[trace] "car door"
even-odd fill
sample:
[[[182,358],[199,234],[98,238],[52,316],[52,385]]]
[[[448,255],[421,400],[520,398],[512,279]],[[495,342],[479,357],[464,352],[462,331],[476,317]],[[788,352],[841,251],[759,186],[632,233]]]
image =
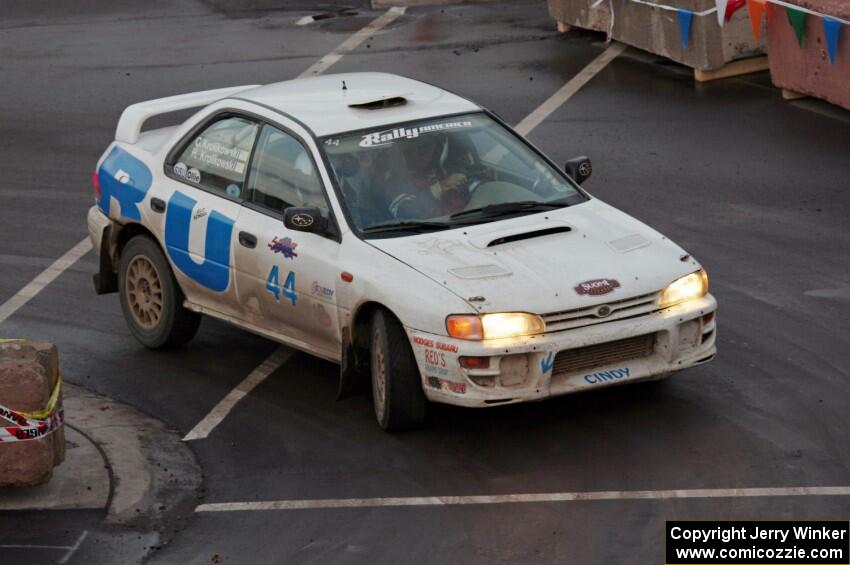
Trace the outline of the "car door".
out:
[[[231,316],[242,317],[233,276],[233,256],[236,221],[240,212],[251,152],[260,127],[257,120],[228,112],[218,114],[203,122],[183,139],[166,158],[165,171],[170,192],[167,203],[159,203],[165,214],[162,237],[176,277],[190,302],[209,310]]]
[[[237,291],[249,323],[320,356],[335,360],[339,358],[340,344],[336,281],[341,277],[338,265],[339,241],[332,236],[285,229],[282,212],[289,207],[318,207],[326,219],[330,216],[328,200],[312,154],[296,134],[282,126],[265,124],[259,134],[248,178],[244,205],[237,222],[238,246],[235,256]]]

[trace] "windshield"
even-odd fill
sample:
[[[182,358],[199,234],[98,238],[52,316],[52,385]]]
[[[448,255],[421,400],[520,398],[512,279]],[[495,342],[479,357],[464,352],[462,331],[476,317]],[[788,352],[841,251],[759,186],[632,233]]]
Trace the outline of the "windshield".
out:
[[[567,179],[512,132],[485,114],[475,114],[437,118],[393,126],[326,137],[321,142],[336,177],[344,205],[357,230],[386,234],[396,229],[398,235],[421,227],[431,230],[491,221],[504,217],[582,202],[586,199]]]

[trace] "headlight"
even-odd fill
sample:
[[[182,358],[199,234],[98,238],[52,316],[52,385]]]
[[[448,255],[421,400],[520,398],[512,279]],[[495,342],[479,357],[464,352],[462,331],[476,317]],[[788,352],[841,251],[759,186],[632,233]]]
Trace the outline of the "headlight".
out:
[[[709,285],[708,280],[708,276],[705,270],[701,269],[700,270],[680,278],[675,281],[666,287],[662,293],[659,302],[659,306],[663,308],[669,307],[686,301],[702,297],[707,294]]]
[[[494,313],[479,315],[452,315],[447,318],[446,323],[447,330],[450,336],[461,339],[472,340],[494,339],[527,336],[543,333],[545,329],[545,323],[540,316],[524,313]]]

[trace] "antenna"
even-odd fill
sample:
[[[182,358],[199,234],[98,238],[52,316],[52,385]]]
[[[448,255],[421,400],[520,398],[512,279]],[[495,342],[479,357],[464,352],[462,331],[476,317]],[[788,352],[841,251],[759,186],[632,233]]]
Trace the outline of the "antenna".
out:
[[[345,82],[343,79],[342,84],[342,89],[343,91],[347,90],[347,87]]]

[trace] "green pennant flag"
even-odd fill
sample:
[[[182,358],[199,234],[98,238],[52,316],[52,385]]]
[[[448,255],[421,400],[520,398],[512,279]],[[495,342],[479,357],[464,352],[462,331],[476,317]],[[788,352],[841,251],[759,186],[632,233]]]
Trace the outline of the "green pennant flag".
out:
[[[799,10],[788,7],[785,8],[790,22],[794,30],[799,46],[802,47],[805,39],[806,31],[806,13]]]

